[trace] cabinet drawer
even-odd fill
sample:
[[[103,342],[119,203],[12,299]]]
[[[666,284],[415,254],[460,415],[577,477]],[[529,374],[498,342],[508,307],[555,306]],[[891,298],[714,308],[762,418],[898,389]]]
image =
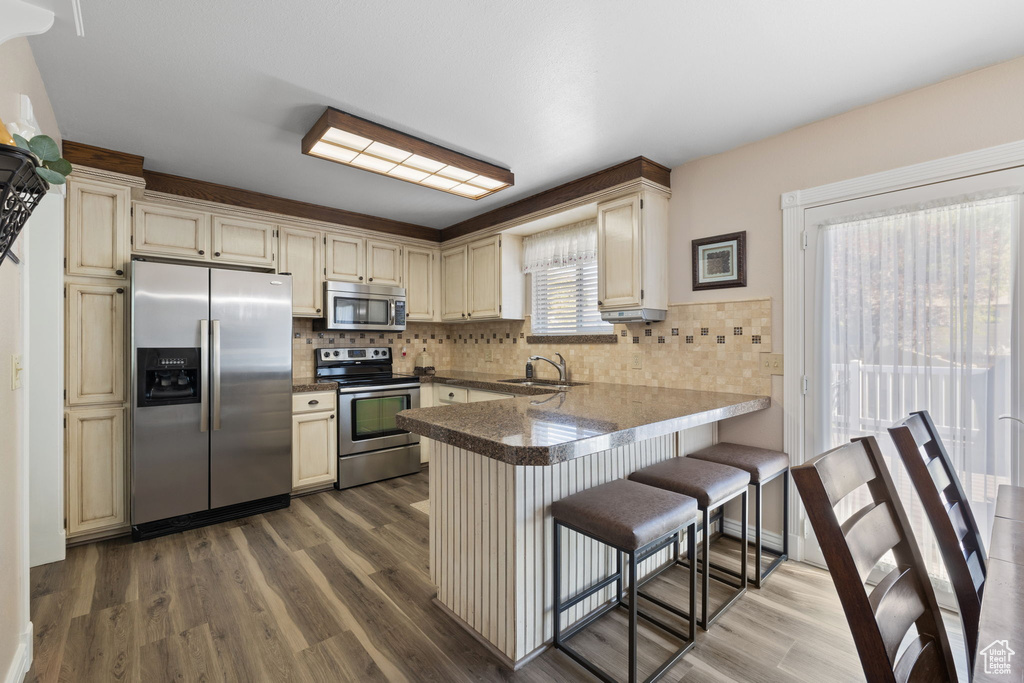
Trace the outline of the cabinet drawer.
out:
[[[467,388],[448,385],[438,385],[436,388],[436,402],[439,404],[464,403],[470,402],[469,401]]]
[[[468,398],[469,402],[476,402],[514,398],[513,394],[474,389],[468,391]]]
[[[334,411],[336,407],[336,394],[332,391],[326,391],[324,392],[304,392],[294,393],[292,399],[292,410],[293,414],[326,411]]]

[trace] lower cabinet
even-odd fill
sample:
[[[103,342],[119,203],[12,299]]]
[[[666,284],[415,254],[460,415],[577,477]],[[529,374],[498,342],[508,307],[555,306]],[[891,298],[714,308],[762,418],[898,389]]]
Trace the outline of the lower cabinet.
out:
[[[111,407],[70,409],[66,413],[66,447],[67,489],[66,493],[67,537],[72,537],[126,526],[128,522],[126,497],[125,408],[120,405]]]
[[[338,458],[337,443],[338,433],[336,399],[336,392],[304,392],[293,394],[292,458],[293,464],[292,492],[300,492],[314,487],[321,488],[336,481]]]

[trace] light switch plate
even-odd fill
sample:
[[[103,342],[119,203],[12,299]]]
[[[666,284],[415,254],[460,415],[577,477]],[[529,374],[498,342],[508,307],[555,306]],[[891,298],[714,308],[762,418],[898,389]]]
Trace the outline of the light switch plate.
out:
[[[784,365],[783,354],[769,353],[760,353],[760,367],[762,376],[779,375],[784,375]]]
[[[643,360],[641,352],[635,352],[631,354],[631,369],[642,369],[643,365]]]
[[[21,373],[23,369],[22,362],[20,354],[12,354],[11,359],[11,371],[12,391],[21,388],[22,384],[21,379]]]

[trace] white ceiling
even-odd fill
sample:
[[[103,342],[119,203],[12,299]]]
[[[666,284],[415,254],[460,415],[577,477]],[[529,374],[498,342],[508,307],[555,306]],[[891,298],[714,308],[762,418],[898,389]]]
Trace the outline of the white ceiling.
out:
[[[83,3],[85,38],[76,38],[70,0],[37,0],[58,12],[53,30],[30,39],[63,135],[68,139],[146,156],[146,168],[439,228],[641,154],[671,167],[961,73],[1024,54],[1024,2],[1005,0],[696,1],[520,0],[512,3],[471,0],[174,0],[107,0]],[[328,104],[514,170],[516,186],[476,202],[300,154],[300,139]]]

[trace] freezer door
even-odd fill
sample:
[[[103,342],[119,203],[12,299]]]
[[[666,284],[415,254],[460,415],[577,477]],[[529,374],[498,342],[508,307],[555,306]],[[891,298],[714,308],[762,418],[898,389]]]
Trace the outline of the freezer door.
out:
[[[198,349],[204,347],[201,331],[209,317],[209,269],[137,261],[132,264],[132,411],[131,524],[140,524],[205,510],[209,508],[209,435],[203,428],[201,403],[140,406],[140,369],[137,363],[139,348],[179,348]]]
[[[291,347],[292,305],[290,276],[214,269],[210,279],[211,354],[210,493],[211,508],[215,508],[286,493],[291,489]]]

